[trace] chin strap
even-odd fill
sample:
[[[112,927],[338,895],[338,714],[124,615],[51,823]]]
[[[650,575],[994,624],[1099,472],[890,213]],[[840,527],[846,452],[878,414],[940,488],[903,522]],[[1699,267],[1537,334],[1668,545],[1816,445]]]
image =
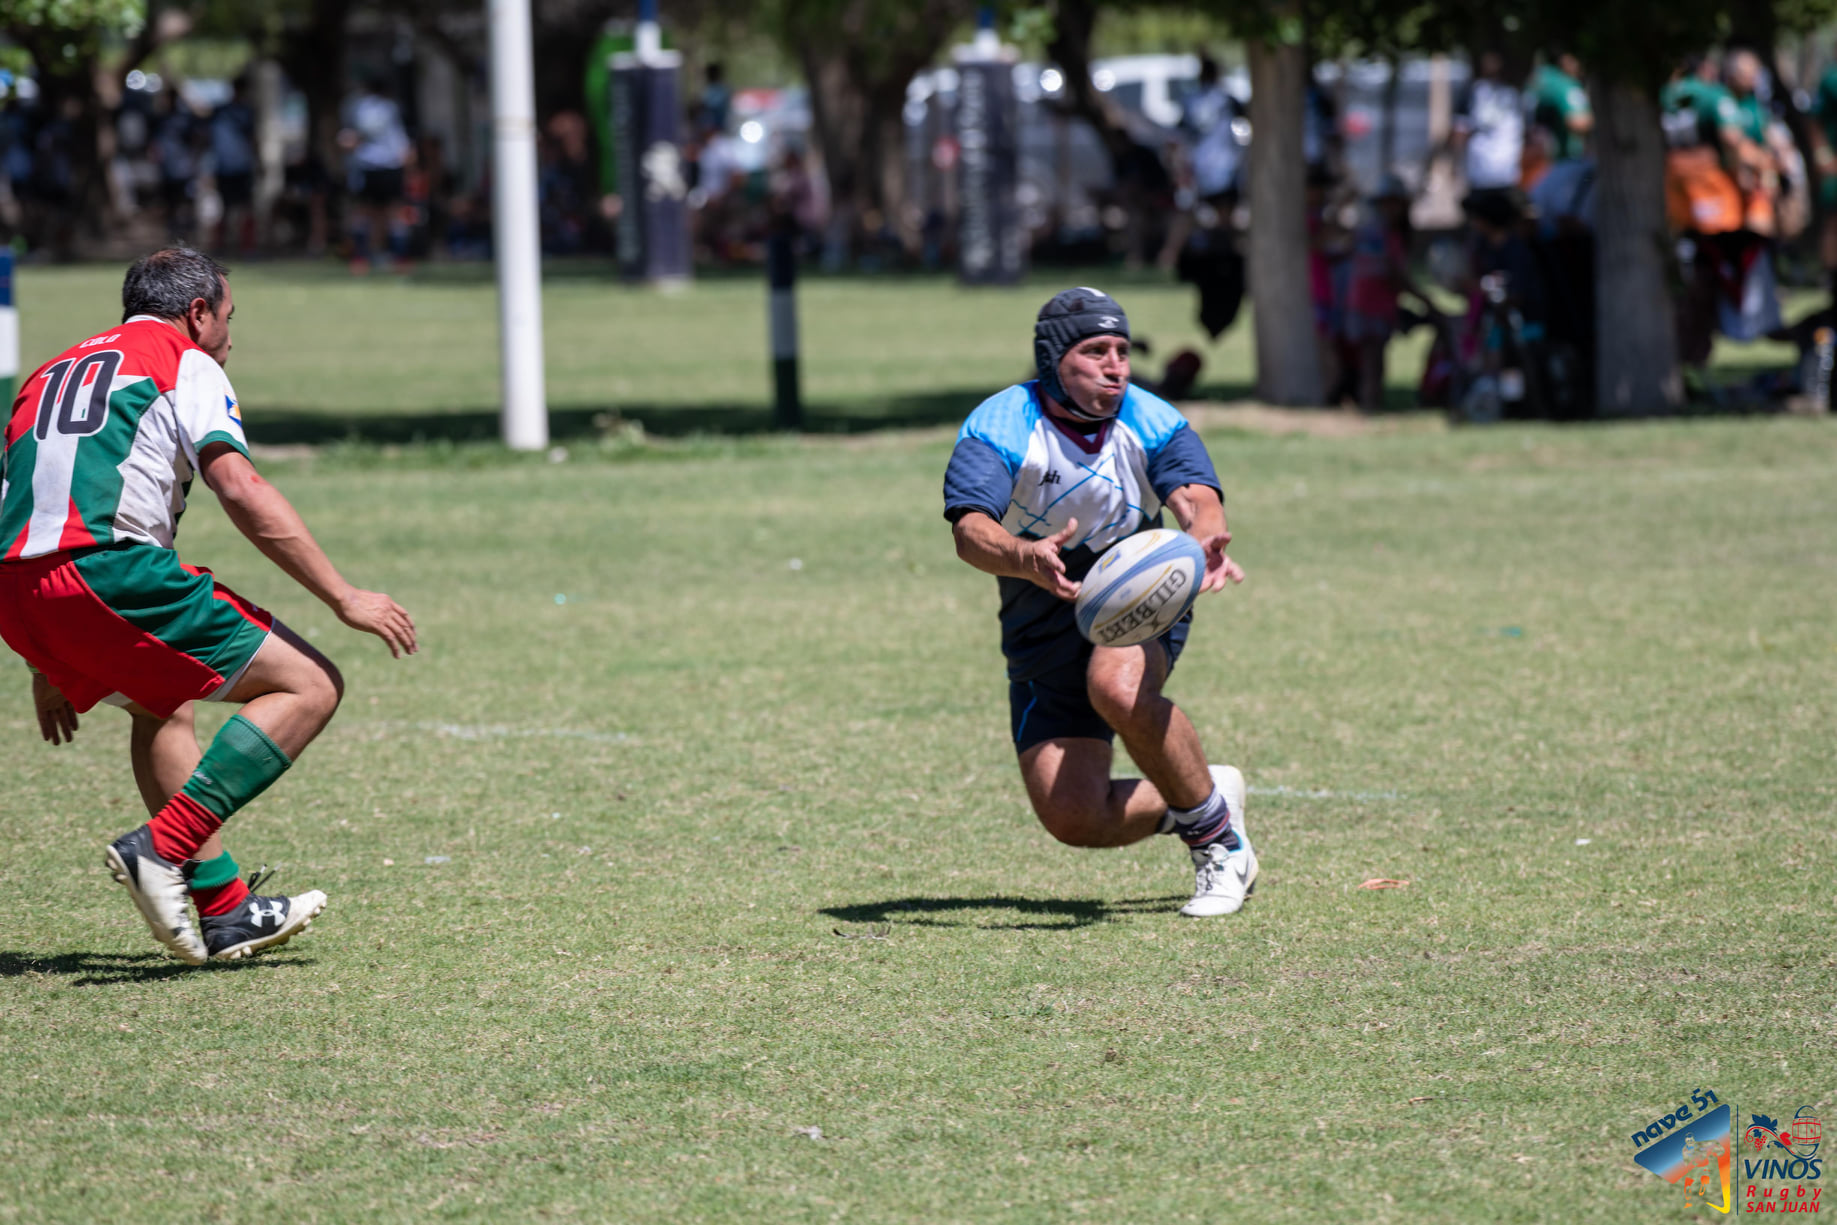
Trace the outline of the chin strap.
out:
[[[1120,410],[1120,400],[1116,411],[1103,415],[1094,415],[1087,412],[1073,400],[1068,392],[1065,401],[1059,401],[1060,407],[1067,415],[1077,422],[1094,425],[1106,424],[1114,420]]]

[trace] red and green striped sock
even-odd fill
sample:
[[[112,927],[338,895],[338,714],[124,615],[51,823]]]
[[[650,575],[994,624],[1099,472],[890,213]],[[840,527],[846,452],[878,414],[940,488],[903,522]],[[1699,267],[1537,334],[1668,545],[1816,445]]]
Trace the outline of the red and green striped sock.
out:
[[[240,877],[239,867],[229,853],[225,852],[216,858],[199,864],[190,874],[190,892],[199,914],[203,916],[214,916],[229,913],[249,895],[249,887]]]

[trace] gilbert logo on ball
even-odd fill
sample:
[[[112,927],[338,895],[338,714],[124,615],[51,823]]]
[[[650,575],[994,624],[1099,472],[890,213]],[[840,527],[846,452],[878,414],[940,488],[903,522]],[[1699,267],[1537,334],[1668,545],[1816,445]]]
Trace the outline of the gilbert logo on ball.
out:
[[[1188,612],[1196,597],[1205,573],[1205,555],[1198,543],[1185,533],[1167,529],[1152,529],[1126,538],[1107,551],[1085,577],[1074,607],[1078,631],[1095,645],[1120,647],[1144,643],[1166,632]]]

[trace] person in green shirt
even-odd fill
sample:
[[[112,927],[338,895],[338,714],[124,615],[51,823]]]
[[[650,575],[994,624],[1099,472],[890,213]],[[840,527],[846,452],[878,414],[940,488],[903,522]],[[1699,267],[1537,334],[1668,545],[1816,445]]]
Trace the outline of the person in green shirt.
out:
[[[1748,228],[1771,237],[1775,232],[1778,200],[1781,190],[1781,163],[1769,139],[1770,115],[1756,93],[1761,74],[1760,58],[1751,50],[1736,49],[1726,55],[1723,74],[1728,96],[1717,101],[1716,116],[1724,157],[1747,204]]]
[[[1720,59],[1711,53],[1689,60],[1679,75],[1664,87],[1660,95],[1661,110],[1667,115],[1667,131],[1673,133],[1673,144],[1685,147],[1701,145],[1716,147],[1720,145],[1721,114],[1724,100],[1733,101],[1722,81]]]
[[[1819,245],[1820,259],[1831,283],[1832,309],[1837,312],[1837,64],[1826,69],[1819,81],[1810,112],[1816,121],[1811,128],[1814,165],[1822,206],[1822,217]]]
[[[1726,58],[1724,74],[1727,88],[1727,103],[1718,111],[1723,127],[1733,127],[1742,139],[1757,145],[1766,145],[1769,114],[1756,93],[1760,78],[1761,68],[1759,57],[1752,51],[1740,49],[1730,52]]]
[[[1546,134],[1553,160],[1579,159],[1585,156],[1587,137],[1593,126],[1593,117],[1588,95],[1580,80],[1581,66],[1573,53],[1564,51],[1556,54],[1534,74],[1528,90],[1534,124]]]

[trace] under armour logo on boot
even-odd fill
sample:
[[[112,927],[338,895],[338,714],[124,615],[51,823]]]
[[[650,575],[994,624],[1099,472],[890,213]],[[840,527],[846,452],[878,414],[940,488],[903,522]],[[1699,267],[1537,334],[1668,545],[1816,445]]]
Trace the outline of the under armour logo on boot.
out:
[[[265,920],[270,920],[278,926],[285,914],[285,908],[279,900],[259,901],[251,902],[249,909],[252,924],[257,927],[261,926]]]

